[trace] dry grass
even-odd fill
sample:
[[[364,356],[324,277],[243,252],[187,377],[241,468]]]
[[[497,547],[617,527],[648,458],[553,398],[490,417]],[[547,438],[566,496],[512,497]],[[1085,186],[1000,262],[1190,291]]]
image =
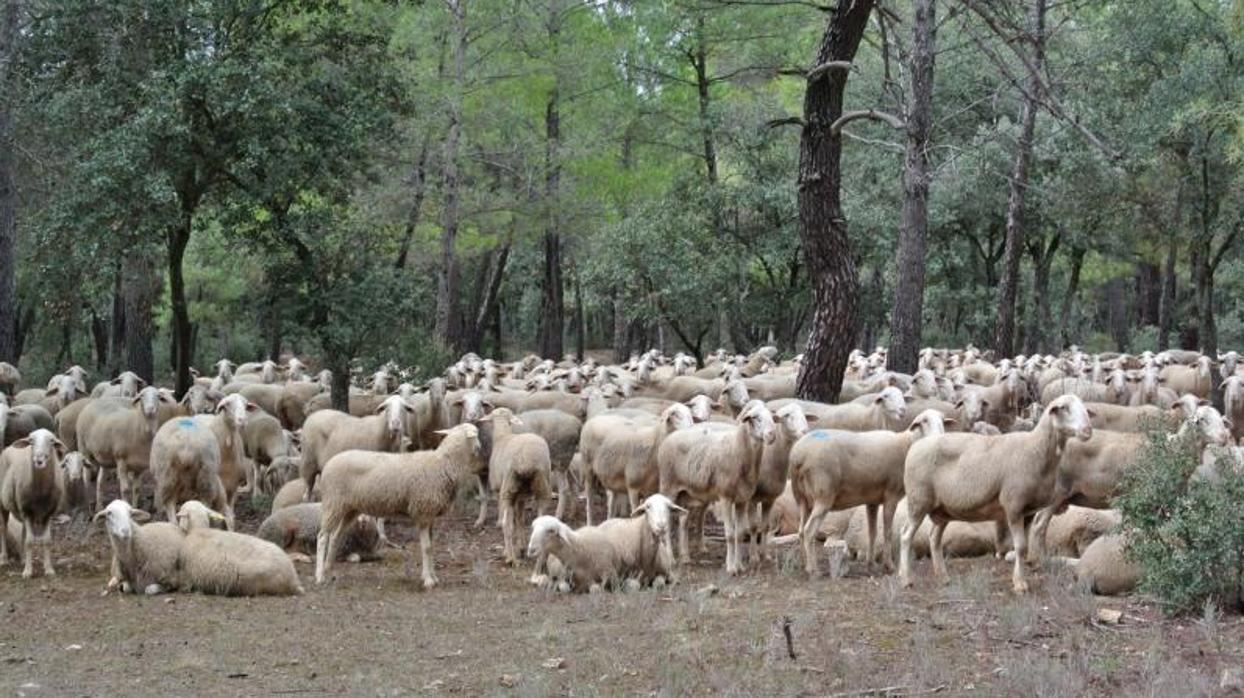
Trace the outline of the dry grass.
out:
[[[442,588],[423,593],[402,552],[390,551],[381,563],[341,566],[334,582],[316,589],[302,567],[308,594],[292,599],[228,599],[181,594],[162,598],[98,596],[106,577],[107,542],[98,529],[84,541],[82,523],[55,531],[61,578],[23,582],[11,565],[0,573],[0,692],[12,693],[31,683],[49,694],[193,693],[415,693],[481,695],[817,695],[898,687],[897,694],[926,691],[1018,695],[1197,695],[1210,693],[1221,670],[1244,660],[1244,624],[1215,610],[1197,619],[1167,622],[1141,601],[1098,600],[1078,590],[1062,570],[1038,571],[1033,595],[1017,598],[1009,592],[1009,565],[992,559],[951,560],[949,584],[933,582],[927,561],[918,562],[916,588],[901,590],[893,577],[854,566],[845,580],[806,580],[793,550],[779,550],[776,560],[738,579],[721,573],[721,556],[686,568],[680,582],[667,590],[568,596],[533,589],[525,582],[530,570],[501,565],[499,534],[493,526],[472,530],[473,503],[437,531],[437,559]],[[789,616],[797,659],[773,659],[770,649],[774,623]],[[1114,627],[1094,623],[1096,609],[1102,604],[1125,611],[1124,622]],[[254,527],[259,516],[242,508],[243,529]],[[395,524],[390,535],[408,541],[410,532]],[[543,666],[558,656],[565,659],[560,668]]]

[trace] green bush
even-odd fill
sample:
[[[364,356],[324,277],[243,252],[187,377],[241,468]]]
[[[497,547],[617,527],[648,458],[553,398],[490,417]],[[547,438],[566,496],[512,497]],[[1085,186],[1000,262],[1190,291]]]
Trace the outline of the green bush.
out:
[[[1116,505],[1123,515],[1123,528],[1128,541],[1128,554],[1144,571],[1141,589],[1159,600],[1168,614],[1199,612],[1209,602],[1224,608],[1238,608],[1241,602],[1242,578],[1244,574],[1244,475],[1229,467],[1219,467],[1213,482],[1190,476],[1200,463],[1189,440],[1154,434],[1134,465],[1127,472]]]

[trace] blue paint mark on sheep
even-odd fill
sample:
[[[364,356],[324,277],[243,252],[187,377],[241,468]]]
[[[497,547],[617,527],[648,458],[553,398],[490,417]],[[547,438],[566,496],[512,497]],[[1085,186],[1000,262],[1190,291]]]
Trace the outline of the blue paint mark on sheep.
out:
[[[195,423],[193,419],[187,418],[180,418],[177,422],[178,427],[183,428],[195,428]]]
[[[809,432],[807,435],[810,438],[818,440],[823,440],[829,438],[829,434],[828,430],[820,429]]]

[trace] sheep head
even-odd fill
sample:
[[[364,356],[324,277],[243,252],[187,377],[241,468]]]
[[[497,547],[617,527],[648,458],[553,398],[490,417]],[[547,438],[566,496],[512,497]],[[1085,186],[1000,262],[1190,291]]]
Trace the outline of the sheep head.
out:
[[[104,519],[106,530],[110,536],[116,539],[127,541],[131,539],[133,535],[135,523],[140,523],[151,520],[150,514],[142,510],[132,508],[129,503],[120,498],[111,502],[94,516],[93,520]]]
[[[400,396],[394,395],[385,399],[376,409],[376,414],[384,415],[384,421],[387,434],[392,439],[399,440],[407,433],[408,415],[413,414],[415,410],[413,406]]]
[[[798,439],[809,431],[809,422],[816,421],[816,416],[808,417],[798,403],[790,403],[775,411],[774,416],[780,423],[788,438],[793,441]]]
[[[222,394],[201,385],[192,385],[180,402],[193,414],[210,414],[215,412],[216,408],[224,398]]]
[[[761,400],[752,400],[740,413],[737,418],[737,422],[744,427],[751,438],[766,444],[775,443],[777,434],[772,414]]]
[[[876,397],[873,401],[875,405],[880,405],[883,409],[887,418],[897,421],[904,418],[906,410],[906,399],[900,390],[894,386],[886,386]]]
[[[1092,412],[1086,408],[1080,398],[1074,395],[1063,395],[1052,401],[1045,411],[1041,421],[1051,420],[1053,428],[1060,433],[1075,437],[1082,441],[1086,441],[1091,438],[1093,430],[1091,423]]]
[[[1200,448],[1210,444],[1222,446],[1232,445],[1233,441],[1230,430],[1232,425],[1229,419],[1225,418],[1213,407],[1207,404],[1198,407],[1195,412],[1185,423],[1184,429],[1189,428],[1196,430],[1198,444]]]
[[[664,537],[672,528],[672,512],[678,512],[682,514],[688,514],[687,510],[676,504],[668,498],[658,493],[650,496],[631,512],[631,517],[642,515],[645,517],[649,528],[658,539]]]
[[[711,399],[702,394],[694,396],[689,400],[685,404],[689,409],[694,421],[697,422],[704,422],[710,419],[714,410],[715,404]]]
[[[978,421],[982,421],[986,412],[990,405],[989,401],[983,398],[978,391],[972,390],[964,393],[961,399],[956,402],[954,406],[959,411],[960,417],[964,423],[972,424]]]
[[[953,426],[958,422],[953,418],[947,418],[939,411],[935,409],[927,409],[919,414],[907,429],[915,434],[915,439],[933,435],[945,433],[945,427],[949,425]]]
[[[554,516],[544,515],[536,518],[532,524],[532,531],[528,546],[528,557],[537,557],[559,541],[568,542],[572,531],[569,527]]]
[[[51,432],[45,429],[38,429],[26,436],[11,443],[10,448],[21,449],[29,448],[32,465],[37,469],[41,469],[51,465],[55,466],[67,452],[65,445]]]
[[[681,403],[675,403],[666,408],[660,416],[661,421],[668,433],[686,428],[695,424],[697,420],[694,418],[692,409]]]
[[[201,528],[206,529],[211,527],[212,522],[226,523],[226,518],[221,514],[209,508],[198,500],[189,500],[182,504],[177,513],[177,524],[182,531],[187,533],[195,529]]]
[[[111,385],[120,386],[120,397],[133,397],[137,395],[139,391],[147,386],[146,381],[133,372],[126,371],[111,380]]]

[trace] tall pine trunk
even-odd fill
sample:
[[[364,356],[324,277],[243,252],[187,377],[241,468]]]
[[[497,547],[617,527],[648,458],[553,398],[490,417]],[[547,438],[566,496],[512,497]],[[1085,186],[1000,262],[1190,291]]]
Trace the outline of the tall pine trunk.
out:
[[[1032,155],[1036,115],[1039,108],[1041,81],[1038,73],[1028,76],[1020,118],[1020,134],[1015,151],[1011,176],[1006,221],[1006,239],[1003,263],[1003,271],[998,290],[994,348],[998,358],[1011,357],[1014,352],[1016,298],[1019,278],[1019,266],[1024,244],[1024,213],[1030,161]],[[1046,0],[1032,0],[1029,36],[1032,44],[1033,69],[1039,72],[1044,66]]]
[[[891,343],[886,362],[890,370],[911,374],[916,372],[921,341],[925,256],[930,181],[928,152],[930,141],[933,84],[936,37],[936,0],[916,0],[914,9],[913,48],[910,61],[911,87],[910,107],[906,116],[906,149],[903,174],[903,198],[897,254],[897,280],[891,314]]]
[[[175,382],[175,393],[179,400],[191,386],[192,377],[189,371],[192,360],[192,326],[190,320],[183,273],[185,252],[191,235],[191,214],[184,211],[178,223],[169,229],[167,236],[169,285],[172,316],[172,344],[171,348],[174,358]]]
[[[459,298],[459,271],[456,253],[456,239],[459,222],[459,150],[460,146],[463,96],[465,81],[467,34],[465,0],[446,0],[452,16],[453,30],[453,87],[449,101],[448,128],[444,148],[442,184],[443,194],[443,210],[440,261],[436,302],[435,335],[446,347],[457,348],[460,343],[461,322]]]
[[[123,280],[125,327],[125,356],[124,369],[134,372],[149,383],[154,383],[154,367],[153,344],[154,329],[152,312],[153,300],[160,286],[160,280],[156,272],[152,254],[148,250],[138,249],[125,255],[123,263]]]
[[[545,135],[545,232],[543,240],[543,260],[541,290],[541,309],[538,328],[538,350],[542,357],[560,360],[564,354],[565,307],[561,256],[562,244],[560,229],[560,176],[561,172],[560,153],[560,98],[557,74],[557,56],[560,28],[559,8],[556,3],[550,3],[547,28],[548,41],[552,55],[553,84],[546,101]]]
[[[4,3],[0,8],[3,14],[0,18],[0,94],[4,95],[0,100],[0,360],[16,364],[19,360],[17,333],[19,322],[16,291],[17,271],[16,248],[17,226],[17,185],[15,177],[15,135],[10,111],[15,91],[16,80],[12,79],[11,72],[15,58],[20,4],[17,0],[0,0]]]
[[[850,67],[864,33],[873,5],[872,0],[839,3],[831,13],[808,78],[804,104],[804,124],[801,131],[798,181],[799,230],[813,289],[813,309],[812,325],[795,391],[799,398],[834,403],[840,391],[853,337],[857,295],[857,274],[840,200],[842,139],[831,127],[843,112],[843,98]]]
[[[1166,257],[1162,273],[1162,284],[1159,311],[1159,329],[1157,341],[1157,351],[1164,351],[1170,348],[1170,334],[1172,329],[1175,306],[1177,301],[1176,274],[1177,252],[1176,235],[1171,235],[1168,240]]]

